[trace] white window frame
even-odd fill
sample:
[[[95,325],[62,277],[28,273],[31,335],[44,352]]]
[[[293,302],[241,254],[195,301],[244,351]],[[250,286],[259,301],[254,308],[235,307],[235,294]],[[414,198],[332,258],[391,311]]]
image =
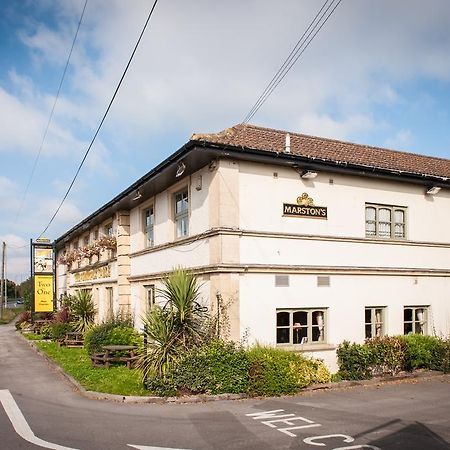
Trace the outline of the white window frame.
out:
[[[107,236],[114,236],[113,224],[114,223],[110,222],[104,226],[104,235]]]
[[[293,346],[305,344],[310,345],[318,345],[327,343],[327,327],[328,313],[327,308],[318,307],[316,308],[311,308],[279,309],[276,310],[276,342],[277,346]],[[307,313],[307,319],[306,324],[294,323],[294,314],[299,312],[302,313]],[[282,329],[289,329],[289,342],[279,342],[278,331]],[[278,313],[289,313],[289,325],[278,325]],[[322,312],[322,325],[318,324],[313,324],[313,312]],[[314,337],[313,330],[319,330],[319,340],[313,340]],[[306,334],[304,331],[306,328]]]
[[[428,335],[428,326],[429,310],[429,306],[421,305],[411,305],[403,307],[403,334],[417,334]],[[405,314],[407,309],[412,309],[412,320],[405,320]],[[407,324],[411,326],[411,331],[407,332],[406,331]],[[421,321],[418,316],[420,312],[424,313]]]
[[[143,229],[144,237],[145,247],[154,247],[154,220],[155,222],[154,206],[150,205],[149,207],[145,208],[142,212]],[[148,216],[152,218],[149,225],[147,222],[147,214],[151,211],[152,212]],[[149,239],[149,234],[151,234],[151,239]]]
[[[365,314],[364,318],[365,326],[364,330],[366,339],[371,338],[384,336],[386,333],[385,327],[386,315],[386,306],[370,306],[365,308]],[[367,321],[366,314],[370,310],[370,316],[369,321]],[[380,311],[380,315],[379,319],[377,319],[377,311]],[[368,333],[368,327],[370,327],[370,333]]]
[[[405,240],[407,236],[407,207],[401,206],[370,203],[365,203],[365,236],[371,238],[375,238],[397,240]],[[384,210],[390,211],[390,222],[380,220],[380,212]],[[396,222],[396,212],[401,212],[403,215],[403,222]],[[368,219],[368,210],[373,208],[375,214],[373,219]],[[401,226],[403,232],[400,236],[397,230]],[[383,231],[383,226],[388,229],[389,233],[390,234],[386,235],[387,231]]]
[[[106,287],[105,290],[105,295],[106,299],[105,301],[106,311],[105,317],[106,319],[110,319],[114,317],[114,288],[112,287]]]
[[[155,304],[155,287],[154,283],[149,285],[145,285],[143,286],[145,294],[145,312],[147,312],[151,310],[151,309]]]
[[[187,186],[173,194],[174,209],[173,207],[174,214],[175,236],[175,239],[181,239],[185,237],[189,236],[189,191]],[[177,197],[181,195],[181,200],[183,204],[184,195],[187,200],[185,203],[187,207],[177,212]]]

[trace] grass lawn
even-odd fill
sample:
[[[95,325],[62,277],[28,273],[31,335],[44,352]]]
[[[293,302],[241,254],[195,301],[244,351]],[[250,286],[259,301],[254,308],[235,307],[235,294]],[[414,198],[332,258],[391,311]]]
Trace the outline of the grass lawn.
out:
[[[140,372],[134,369],[129,369],[125,366],[121,366],[106,368],[93,368],[86,349],[60,347],[54,342],[36,342],[36,345],[61,367],[64,371],[70,375],[82,385],[86,390],[121,395],[148,396],[150,392],[143,387]]]
[[[3,308],[2,314],[2,318],[0,320],[0,324],[6,324],[12,321],[17,315],[23,311],[23,308]]]

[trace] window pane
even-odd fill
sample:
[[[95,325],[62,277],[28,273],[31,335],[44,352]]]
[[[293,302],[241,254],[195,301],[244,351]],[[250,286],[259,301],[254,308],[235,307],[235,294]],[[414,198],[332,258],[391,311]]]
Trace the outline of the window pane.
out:
[[[396,223],[395,226],[395,237],[399,237],[401,238],[405,237],[405,229],[404,224],[400,224]]]
[[[312,341],[315,342],[321,341],[323,340],[323,336],[319,328],[319,327],[314,326],[313,328],[312,326]]]
[[[413,319],[413,310],[410,308],[405,308],[404,311],[404,321],[410,321],[410,323]]]
[[[391,210],[386,208],[380,208],[379,211],[379,221],[382,222],[391,222]]]
[[[295,311],[293,315],[293,323],[298,323],[303,326],[307,326],[307,312],[305,311]]]
[[[278,313],[277,314],[277,326],[288,326],[290,325],[289,320],[289,316],[291,315],[287,312],[280,312]]]
[[[413,331],[412,323],[405,323],[404,326],[404,333],[405,335],[408,334],[412,333]]]
[[[366,220],[373,221],[375,221],[376,213],[376,209],[373,207],[366,207]]]
[[[293,333],[293,343],[296,344],[301,344],[303,338],[307,338],[307,327],[296,327],[294,322]]]
[[[404,222],[404,211],[402,210],[395,210],[394,215],[395,219],[395,223],[403,224]]]
[[[381,208],[379,210],[379,230],[378,235],[381,237],[390,237],[391,235],[391,209]]]
[[[367,324],[365,327],[365,338],[367,339],[372,337],[372,328],[370,324]]]
[[[415,320],[418,321],[423,321],[424,319],[424,309],[422,308],[417,308],[415,311]]]
[[[367,309],[365,309],[365,322],[366,324],[370,324],[372,320],[371,319],[371,309],[369,308]]]
[[[283,344],[284,343],[289,343],[289,328],[278,328],[277,331],[277,343]]]
[[[175,199],[175,213],[178,214],[188,210],[188,194],[187,190],[180,193],[176,194]]]

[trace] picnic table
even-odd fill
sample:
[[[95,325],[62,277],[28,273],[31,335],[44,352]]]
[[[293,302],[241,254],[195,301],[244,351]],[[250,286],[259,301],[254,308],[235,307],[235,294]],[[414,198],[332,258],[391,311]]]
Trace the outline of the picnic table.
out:
[[[65,346],[69,348],[79,348],[84,346],[84,340],[83,333],[81,332],[67,332],[64,338],[58,342],[60,346]]]
[[[104,367],[109,368],[111,363],[125,363],[128,368],[132,368],[138,357],[136,353],[137,346],[131,345],[107,345],[103,347],[103,352],[91,355],[91,359],[93,367]]]
[[[40,334],[42,329],[42,327],[51,323],[51,320],[45,319],[41,319],[39,320],[35,320],[31,328],[33,332],[37,333],[35,334]]]

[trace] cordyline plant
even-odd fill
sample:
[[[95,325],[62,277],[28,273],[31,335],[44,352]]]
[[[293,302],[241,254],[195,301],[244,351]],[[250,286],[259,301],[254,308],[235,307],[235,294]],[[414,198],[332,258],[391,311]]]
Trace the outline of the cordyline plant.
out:
[[[143,371],[144,378],[154,376],[165,378],[169,371],[176,363],[181,352],[200,344],[206,336],[205,321],[208,310],[199,303],[199,287],[194,275],[181,268],[176,268],[163,282],[164,288],[156,290],[167,302],[162,307],[158,306],[153,307],[143,319],[144,325],[144,332],[147,336],[148,345],[141,356],[137,366]]]
[[[93,302],[91,293],[87,290],[80,290],[73,296],[71,296],[70,308],[70,312],[73,319],[75,331],[84,332],[92,326],[94,322],[96,311],[95,307]]]

